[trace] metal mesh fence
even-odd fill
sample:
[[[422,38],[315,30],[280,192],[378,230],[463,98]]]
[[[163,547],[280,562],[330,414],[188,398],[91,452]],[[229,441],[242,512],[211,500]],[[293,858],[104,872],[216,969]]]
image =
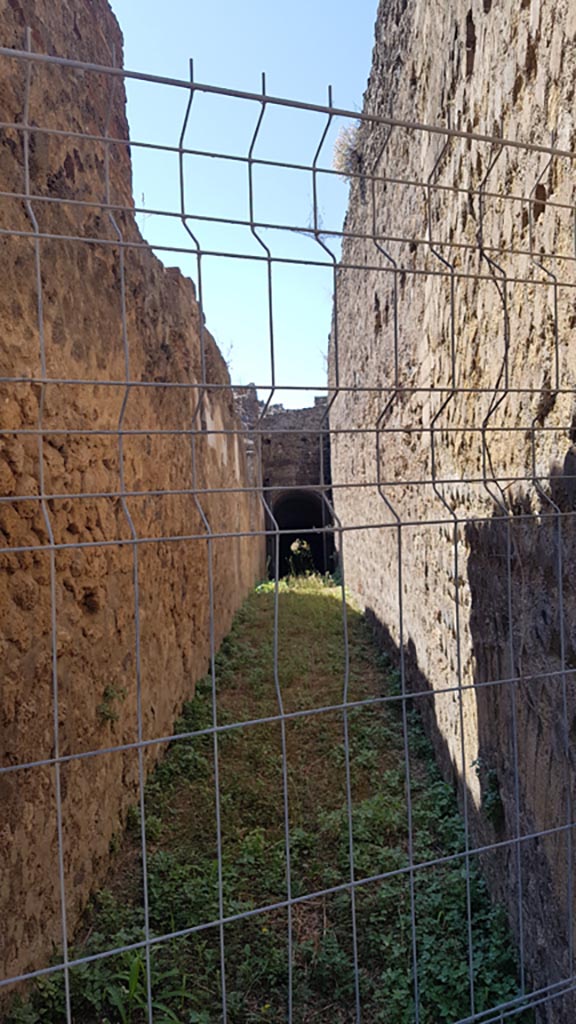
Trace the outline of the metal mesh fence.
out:
[[[541,1012],[544,1020],[569,1020],[573,988],[573,496],[573,387],[570,350],[576,229],[571,150],[553,141],[529,146],[500,137],[340,110],[332,102],[312,104],[245,92],[4,48],[0,54],[8,103],[2,124],[3,398],[4,492],[0,500],[6,619],[6,695],[0,780],[4,803],[5,954],[1,985],[10,999],[42,978],[64,977],[64,1008],[51,1019],[75,1020],[73,973],[141,950],[146,1004],[117,1019],[252,1020],[248,1010],[228,1004],[229,936],[252,920],[282,922],[286,943],[281,967],[282,1019],[494,1022]],[[151,919],[147,859],[152,839],[145,779],[173,744],[208,739],[213,788],[214,906],[210,916],[186,904],[173,927],[158,929]],[[222,797],[221,743],[234,733],[239,764],[246,737],[276,729],[283,844],[282,891],[236,904],[227,891],[222,852],[230,803]],[[340,661],[327,699],[311,677],[306,705],[292,705],[279,672],[284,538],[323,542],[315,567],[336,571],[342,608]],[[318,889],[294,886],[298,833],[290,805],[295,765],[288,734],[299,721],[339,721],[347,867]],[[363,752],[350,739],[350,716],[362,710],[397,707],[398,767],[402,774],[403,852],[390,867],[378,852],[360,858],[355,761]],[[265,682],[277,706],[240,717],[222,716],[218,648],[251,584],[265,573],[266,543],[274,604],[270,631],[271,669]],[[420,984],[430,952],[422,937],[419,906],[446,864],[457,864],[463,884],[466,1012],[423,1007]],[[366,1007],[364,938],[357,911],[365,893],[392,883],[406,885],[409,1000],[400,1016]],[[332,1008],[336,982],[314,1017],[294,997],[300,910],[344,895],[352,982],[346,1010]],[[137,800],[141,935],[86,953],[73,939],[90,892],[104,883],[110,851]],[[241,317],[258,316],[260,375],[253,390],[229,377],[204,318],[205,288],[217,294],[220,262],[259,270]],[[219,983],[208,1019],[160,1007],[154,988],[154,953],[181,941],[216,935]],[[412,720],[415,710],[459,796],[463,827],[454,847],[422,846],[412,803],[419,784]],[[484,999],[477,992],[477,872],[508,913],[518,963],[517,994]],[[292,362],[281,302],[297,304],[305,276],[325,280],[333,298],[327,384]],[[360,693],[348,635],[347,590],[365,609],[397,671],[398,689]],[[180,98],[181,118],[172,143],[126,138],[122,94],[126,79]],[[195,103],[232,104],[252,126],[243,151],[199,149],[194,142]],[[133,205],[128,151],[172,162],[173,209]],[[308,161],[266,156],[266,122],[278,112],[311,125]],[[172,725],[208,663],[210,722],[182,729]],[[311,423],[274,419],[274,404],[292,393],[328,396]],[[202,175],[238,170],[240,215],[223,183],[221,209],[203,207]],[[350,209],[343,228],[323,222],[323,190],[349,181]],[[284,220],[290,173],[302,182],[309,219]],[[195,289],[154,260],[150,246],[165,261],[172,253],[195,279]],[[318,452],[317,479],[309,476],[311,451],[294,455],[293,441],[304,433]],[[280,480],[273,452],[280,437],[292,471]],[[386,977],[386,949],[378,985],[389,1003],[398,979]],[[334,128],[343,123],[337,164],[332,164]],[[443,968],[457,970],[447,947]],[[312,493],[319,521],[305,504]]]

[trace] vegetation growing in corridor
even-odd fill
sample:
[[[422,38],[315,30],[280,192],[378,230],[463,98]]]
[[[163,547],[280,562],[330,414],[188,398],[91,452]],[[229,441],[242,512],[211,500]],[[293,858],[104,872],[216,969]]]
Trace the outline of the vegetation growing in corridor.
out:
[[[516,964],[503,912],[492,905],[473,859],[468,893],[462,856],[417,870],[411,884],[402,709],[401,702],[366,704],[348,710],[349,758],[345,755],[343,710],[293,716],[285,724],[292,906],[293,1020],[298,1023],[356,1021],[349,832],[352,826],[355,879],[386,876],[355,888],[355,908],[360,998],[364,1020],[377,1024],[409,1024],[415,1019],[412,926],[414,918],[421,1024],[447,1024],[470,1014],[468,896],[472,915],[472,964],[476,1013],[517,995]],[[219,732],[217,746],[220,793],[223,913],[227,919],[279,903],[267,911],[217,925],[153,944],[149,953],[155,1024],[213,1024],[222,1016],[221,940],[225,950],[228,1020],[233,1024],[287,1020],[288,920],[282,736],[274,678],[274,585],[264,584],[247,600],[217,658],[217,703],[219,724],[271,720]],[[219,918],[219,882],[215,804],[215,743],[211,732],[174,743],[146,786],[147,861],[150,935],[172,935]],[[278,606],[278,680],[286,714],[340,704],[346,675],[341,592],[331,581],[309,576],[280,582]],[[126,838],[119,844],[108,887],[97,895],[70,957],[82,957],[142,941],[144,933],[139,814],[133,813]],[[407,709],[414,863],[426,863],[463,853],[463,827],[452,790],[441,780],[415,711]],[[147,1019],[146,959],[141,947],[70,969],[74,1021],[84,1024],[140,1024]],[[378,650],[360,613],[345,606],[349,649],[348,700],[360,701],[398,692],[398,676]],[[9,1024],[65,1021],[62,976],[39,978],[31,1001],[14,1009]],[[209,730],[212,724],[212,682],[208,676],[185,707],[177,729],[182,732]],[[347,767],[353,809],[348,817]],[[515,1020],[532,1020],[526,1011]]]

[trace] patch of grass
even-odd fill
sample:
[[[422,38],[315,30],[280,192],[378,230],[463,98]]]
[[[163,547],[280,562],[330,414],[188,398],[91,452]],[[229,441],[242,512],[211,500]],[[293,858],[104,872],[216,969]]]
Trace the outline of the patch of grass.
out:
[[[415,921],[419,1009],[421,1024],[447,1024],[470,1013],[469,976],[472,971],[477,1013],[517,995],[516,964],[503,912],[492,905],[475,863],[470,864],[467,889],[463,828],[453,793],[440,777],[415,712],[408,713],[413,834],[409,835],[401,703],[367,704],[352,709],[302,713],[341,704],[397,693],[399,681],[387,658],[376,650],[366,624],[355,608],[342,606],[341,591],[329,581],[310,576],[280,583],[277,663],[273,644],[274,585],[260,585],[241,610],[217,657],[215,694],[210,677],[198,684],[194,699],[186,704],[175,730],[186,734],[211,729],[215,696],[219,724],[236,726],[214,736],[209,731],[175,743],[146,783],[146,806],[149,925],[153,936],[195,931],[151,946],[149,965],[155,1024],[211,1024],[222,1019],[222,944],[225,951],[227,1007],[230,1024],[286,1020],[289,928],[292,942],[294,1020],[301,1024],[355,1021],[355,969],[352,910],[355,914],[358,972],[363,1019],[374,1024],[411,1024],[415,1013],[413,925]],[[139,812],[133,812],[107,889],[96,896],[86,918],[84,936],[70,952],[72,958],[142,941],[144,934]],[[146,1018],[147,968],[144,952],[138,948],[70,971],[74,1020],[80,1024],[143,1024]],[[38,981],[31,1001],[14,1008],[7,1024],[65,1021],[62,976],[58,973]],[[223,926],[199,927],[227,916],[281,904]],[[410,842],[414,863],[459,855],[410,874]],[[353,838],[355,879],[367,879],[351,894],[350,833]],[[289,851],[291,896],[308,897],[286,908]],[[287,789],[290,843],[286,850],[284,785]],[[220,837],[216,827],[216,765],[219,779]],[[347,625],[349,663],[344,659],[343,614]],[[468,898],[472,914],[472,950],[468,941]],[[288,717],[283,731],[278,719],[281,703]],[[525,1024],[533,1019],[526,1011],[515,1018]],[[286,779],[283,772],[283,743],[286,750]]]

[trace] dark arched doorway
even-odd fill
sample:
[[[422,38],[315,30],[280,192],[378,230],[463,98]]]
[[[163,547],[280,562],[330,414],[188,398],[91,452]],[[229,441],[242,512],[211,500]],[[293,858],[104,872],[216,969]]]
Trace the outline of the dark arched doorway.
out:
[[[312,490],[288,491],[275,497],[271,506],[273,515],[279,530],[279,576],[283,577],[293,572],[315,571],[323,574],[333,569],[334,546],[331,519],[328,506],[319,493]],[[275,576],[276,554],[276,535],[273,531],[268,537],[269,572],[271,576]],[[274,531],[275,527],[273,522],[268,526]]]

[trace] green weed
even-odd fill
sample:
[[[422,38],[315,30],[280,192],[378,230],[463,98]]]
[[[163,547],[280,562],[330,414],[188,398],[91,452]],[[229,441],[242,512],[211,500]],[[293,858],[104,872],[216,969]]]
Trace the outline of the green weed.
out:
[[[97,716],[101,725],[107,722],[114,722],[118,720],[119,714],[117,707],[118,702],[123,702],[126,697],[126,691],[123,687],[119,687],[110,684],[105,687],[102,695],[102,699],[96,709]]]
[[[353,839],[356,884],[354,899],[360,997],[365,1020],[379,1024],[412,1024],[415,1014],[414,921],[420,1024],[445,1024],[470,1014],[470,975],[474,983],[476,1012],[517,996],[516,962],[503,911],[493,906],[474,862],[466,873],[463,826],[452,789],[441,778],[415,710],[408,709],[412,830],[409,834],[403,724],[400,702],[366,704],[347,712],[299,713],[342,703],[346,677],[351,702],[400,693],[400,676],[374,646],[366,623],[353,607],[342,608],[342,591],[331,580],[310,576],[280,582],[278,650],[272,645],[275,585],[262,583],[244,605],[216,659],[216,687],[219,724],[263,721],[211,735],[213,690],[211,677],[201,681],[175,727],[176,734],[202,733],[176,741],[150,777],[145,792],[149,926],[153,937],[185,933],[151,946],[149,966],[142,948],[90,962],[70,972],[74,1024],[145,1024],[149,973],[155,1024],[214,1024],[222,1018],[222,941],[225,952],[228,1017],[231,1024],[286,1020],[289,924],[291,928],[294,1020],[302,1024],[324,1021],[345,1024],[355,1019],[355,967],[352,922],[350,831]],[[84,957],[144,940],[140,814],[133,808],[107,888],[95,897],[71,957]],[[59,1024],[66,1021],[61,973],[39,979],[27,1001],[14,1006],[6,1024]],[[290,884],[295,903],[290,913],[284,904],[288,883],[282,742],[287,750]],[[221,908],[228,917],[276,904],[280,906],[218,927]],[[282,737],[275,677],[280,681],[284,711],[291,714]],[[410,874],[410,842],[414,863],[446,860]],[[342,626],[343,611],[348,623],[349,660],[346,664]],[[216,828],[216,766],[219,779],[220,837]],[[472,947],[468,931],[468,899],[472,910]],[[515,1019],[527,1024],[533,1019],[526,1011]]]

